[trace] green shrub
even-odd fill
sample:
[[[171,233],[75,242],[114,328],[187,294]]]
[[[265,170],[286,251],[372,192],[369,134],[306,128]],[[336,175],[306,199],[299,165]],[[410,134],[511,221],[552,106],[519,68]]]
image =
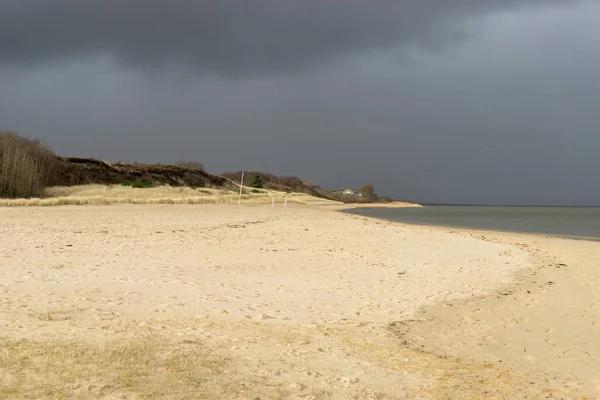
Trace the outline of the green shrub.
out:
[[[250,186],[254,188],[263,188],[263,180],[260,174],[256,173],[254,174],[253,174],[250,182]]]
[[[138,180],[133,181],[131,186],[134,188],[150,188],[155,187],[155,184],[151,181],[143,179],[138,179]]]

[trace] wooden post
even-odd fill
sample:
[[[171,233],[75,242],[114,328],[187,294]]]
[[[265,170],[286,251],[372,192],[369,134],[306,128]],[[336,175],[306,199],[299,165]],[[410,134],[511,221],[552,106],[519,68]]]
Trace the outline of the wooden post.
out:
[[[242,195],[243,189],[244,171],[242,171],[240,186],[240,190],[239,197],[238,205],[241,205]]]

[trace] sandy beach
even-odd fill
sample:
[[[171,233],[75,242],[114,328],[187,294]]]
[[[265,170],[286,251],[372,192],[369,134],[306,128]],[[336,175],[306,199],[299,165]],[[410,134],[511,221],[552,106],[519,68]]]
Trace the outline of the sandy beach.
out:
[[[200,205],[127,205],[0,208],[0,398],[84,398],[367,399],[594,398],[600,395],[600,267],[600,243],[527,235],[409,226],[295,204],[286,209],[267,206]]]

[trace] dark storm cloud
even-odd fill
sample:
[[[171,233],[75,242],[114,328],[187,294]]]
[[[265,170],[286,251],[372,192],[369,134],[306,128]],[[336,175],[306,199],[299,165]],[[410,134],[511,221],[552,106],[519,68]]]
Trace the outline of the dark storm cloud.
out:
[[[599,1],[521,0],[261,0],[160,1],[144,0],[0,0],[0,128],[13,129],[24,135],[44,139],[58,154],[128,161],[169,162],[180,159],[200,160],[213,172],[243,169],[303,176],[329,188],[373,182],[380,193],[421,202],[532,204],[600,204],[599,161],[600,91],[600,5]]]
[[[1,0],[0,5],[0,65],[33,66],[50,62],[108,56],[119,62],[138,69],[152,69],[172,66],[231,75],[242,75],[254,72],[291,71],[332,59],[340,55],[374,50],[383,46],[410,44],[435,46],[448,40],[454,40],[460,32],[452,22],[489,12],[550,3],[574,3],[574,0],[507,0],[501,1],[465,0],[237,0]]]

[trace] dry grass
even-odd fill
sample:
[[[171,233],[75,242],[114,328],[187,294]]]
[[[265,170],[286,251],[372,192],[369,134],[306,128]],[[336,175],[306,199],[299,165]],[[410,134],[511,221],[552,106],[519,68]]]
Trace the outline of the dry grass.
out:
[[[164,345],[156,338],[145,338],[132,341],[119,341],[108,343],[102,348],[76,342],[61,341],[41,342],[22,340],[0,340],[0,368],[3,378],[0,383],[0,397],[5,398],[25,397],[80,398],[93,398],[110,395],[135,395],[142,398],[168,395],[177,397],[193,393],[206,397],[212,379],[223,371],[227,360],[210,353],[203,346],[196,344],[177,348]]]
[[[42,398],[65,399],[119,398],[138,399],[156,398],[179,399],[278,399],[289,398],[288,381],[280,378],[274,380],[259,377],[247,364],[248,360],[237,360],[230,357],[224,349],[229,347],[228,341],[210,346],[193,338],[172,340],[177,335],[142,332],[125,324],[123,334],[134,335],[134,339],[117,339],[102,346],[87,344],[81,341],[38,341],[0,338],[0,398]],[[248,328],[257,337],[275,341],[275,346],[285,344],[295,347],[306,345],[325,336],[334,342],[341,341],[335,346],[354,358],[383,367],[386,371],[426,378],[418,383],[407,382],[408,394],[418,390],[421,398],[457,398],[472,399],[533,398],[537,395],[561,395],[556,391],[529,385],[530,378],[488,364],[432,355],[404,347],[392,347],[365,340],[363,336],[343,329],[327,328],[294,328],[257,324],[237,326],[235,323],[226,327]],[[320,386],[304,395],[315,400],[341,398],[333,386]],[[345,398],[368,399],[389,399],[397,397],[383,392],[374,393],[357,386],[355,396]],[[215,322],[214,330],[230,334],[222,321]],[[246,373],[242,374],[238,368],[245,366]],[[245,330],[237,333],[246,335]],[[207,323],[201,322],[206,329]]]
[[[56,399],[127,398],[140,399],[144,398],[199,399],[230,398],[282,398],[284,394],[279,387],[250,378],[246,379],[234,373],[231,360],[221,352],[210,350],[201,343],[193,341],[179,343],[171,342],[164,337],[154,335],[141,338],[116,340],[99,347],[77,341],[37,341],[0,338],[0,398],[52,398]]]
[[[29,313],[29,317],[43,321],[63,321],[71,319],[72,310],[64,309],[51,309],[53,310],[37,311],[33,311]]]
[[[27,206],[91,205],[126,204],[238,204],[239,196],[238,192],[219,189],[195,189],[184,187],[177,187],[163,186],[151,188],[133,188],[128,186],[114,185],[82,185],[67,187],[53,187],[46,189],[44,198],[18,199],[0,199],[0,206],[8,207]],[[277,206],[282,207],[287,196],[288,203],[301,204],[309,204],[317,201],[322,202],[329,202],[305,194],[270,191],[265,190],[258,193],[252,193],[248,188],[242,196],[242,204],[251,205],[272,204],[273,198]]]
[[[419,398],[442,399],[522,399],[545,398],[566,398],[564,394],[555,389],[544,387],[544,383],[528,375],[524,371],[512,370],[495,364],[445,355],[438,355],[405,345],[396,347],[367,340],[363,337],[343,329],[317,327],[317,332],[338,339],[345,350],[361,360],[367,360],[392,370],[408,372],[424,378],[420,383]],[[380,398],[387,398],[382,393]],[[577,397],[578,400],[586,397]],[[534,386],[531,381],[536,381]]]

